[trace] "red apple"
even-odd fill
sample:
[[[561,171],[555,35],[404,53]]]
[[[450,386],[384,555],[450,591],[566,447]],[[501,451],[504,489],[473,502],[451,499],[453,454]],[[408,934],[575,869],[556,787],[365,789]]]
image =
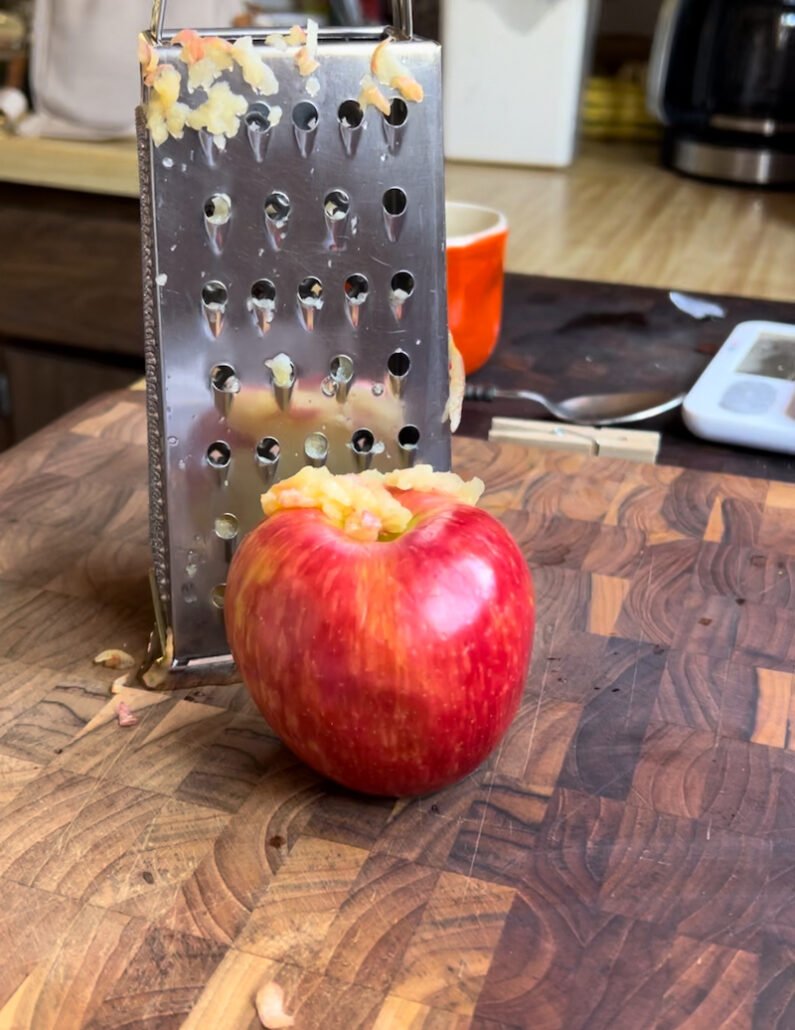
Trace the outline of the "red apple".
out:
[[[288,747],[317,771],[346,786],[367,793],[395,796],[429,793],[462,778],[481,763],[501,740],[518,707],[529,664],[535,619],[532,582],[525,560],[507,530],[489,513],[440,493],[393,489],[389,491],[412,515],[406,530],[388,539],[365,541],[354,539],[316,508],[287,508],[266,519],[242,541],[231,565],[224,598],[229,643],[243,680],[264,716]]]

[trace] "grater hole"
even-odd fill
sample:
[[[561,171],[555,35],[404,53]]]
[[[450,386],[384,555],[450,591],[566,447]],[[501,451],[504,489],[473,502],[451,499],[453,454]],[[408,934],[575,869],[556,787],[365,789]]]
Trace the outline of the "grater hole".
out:
[[[214,441],[208,448],[206,456],[208,464],[213,468],[222,469],[229,466],[231,459],[231,450],[228,444],[223,441]]]
[[[255,305],[263,307],[271,307],[275,304],[276,296],[276,288],[273,282],[267,279],[262,279],[254,282],[251,288],[251,297]]]
[[[369,290],[369,283],[365,276],[357,273],[350,276],[346,279],[344,286],[346,297],[350,304],[358,305],[363,304],[367,298]]]
[[[324,200],[324,208],[327,218],[331,221],[340,221],[345,219],[349,212],[351,204],[350,196],[343,190],[338,189],[332,191],[327,194]]]
[[[338,119],[341,125],[345,128],[356,128],[361,125],[364,117],[364,112],[360,104],[355,100],[350,99],[343,102],[338,109]]]
[[[391,290],[396,299],[404,300],[411,296],[414,290],[415,282],[413,275],[407,271],[403,270],[398,272],[392,277],[391,284]]]
[[[248,127],[256,132],[266,133],[272,128],[271,119],[271,110],[268,104],[262,101],[258,101],[251,104],[244,118],[245,123]]]
[[[407,196],[404,190],[398,187],[394,187],[387,190],[384,194],[382,200],[384,211],[389,215],[396,216],[400,216],[405,213],[407,206]]]
[[[402,98],[396,97],[391,101],[389,114],[385,116],[389,125],[396,127],[400,127],[404,125],[408,118],[408,106]]]
[[[220,610],[223,609],[225,601],[225,593],[226,583],[221,583],[212,588],[211,595],[211,602],[214,607]]]
[[[348,384],[352,381],[354,373],[354,367],[352,359],[346,355],[337,355],[330,361],[329,370],[332,379],[338,384]]]
[[[324,464],[328,455],[328,440],[324,434],[319,432],[311,433],[306,439],[304,446],[304,453],[309,462],[314,465],[319,466]]]
[[[300,101],[293,109],[292,115],[293,123],[296,129],[301,132],[310,132],[316,129],[319,119],[319,112],[315,105],[309,101]]]
[[[264,204],[264,210],[266,218],[276,226],[281,227],[285,225],[290,215],[291,207],[291,203],[289,198],[283,191],[274,191],[266,197]]]
[[[420,440],[420,431],[415,425],[405,425],[400,430],[398,434],[398,442],[401,448],[408,450],[416,449]]]
[[[202,288],[202,300],[205,306],[209,308],[218,309],[225,307],[228,300],[228,291],[224,284],[218,281],[211,281],[204,284]]]
[[[411,360],[408,354],[398,349],[389,356],[387,363],[389,373],[397,378],[404,378],[410,370],[411,366]]]
[[[312,276],[308,276],[299,284],[298,291],[298,297],[301,304],[305,307],[313,307],[318,308],[322,307],[323,301],[323,286],[320,280]]]
[[[291,390],[295,383],[297,374],[295,364],[286,354],[282,352],[264,362],[265,367],[269,370],[274,388],[278,390]]]
[[[351,441],[351,446],[356,453],[364,454],[368,454],[372,452],[375,442],[375,438],[373,433],[368,429],[364,428],[356,431],[352,434]]]
[[[255,450],[257,461],[262,464],[267,465],[273,465],[278,462],[280,455],[280,445],[278,439],[271,437],[265,437],[257,443]]]
[[[218,392],[230,394],[239,392],[241,385],[235,370],[231,365],[225,364],[220,364],[213,367],[210,376],[211,386]]]
[[[204,215],[210,225],[220,226],[226,224],[229,220],[231,216],[231,200],[227,194],[215,194],[205,201],[204,208]]]
[[[217,537],[223,540],[228,541],[235,539],[238,535],[239,531],[239,522],[236,516],[231,513],[225,513],[215,519],[214,527],[214,531]]]

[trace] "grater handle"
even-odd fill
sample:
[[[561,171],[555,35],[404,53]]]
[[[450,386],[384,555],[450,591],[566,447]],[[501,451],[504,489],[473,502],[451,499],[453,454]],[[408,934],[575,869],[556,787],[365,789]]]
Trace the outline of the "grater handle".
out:
[[[392,16],[393,26],[404,36],[408,38],[413,38],[413,13],[412,0],[392,0]]]
[[[413,13],[412,0],[392,0],[392,20],[394,28],[405,38],[413,38]],[[151,19],[151,33],[156,43],[160,44],[164,42],[165,30],[165,18],[167,6],[167,0],[153,0]]]

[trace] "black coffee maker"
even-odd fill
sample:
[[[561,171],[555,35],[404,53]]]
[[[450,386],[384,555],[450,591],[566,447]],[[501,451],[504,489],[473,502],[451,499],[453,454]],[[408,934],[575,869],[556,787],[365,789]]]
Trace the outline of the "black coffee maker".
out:
[[[664,0],[656,28],[649,71],[647,98],[649,108],[665,125],[664,162],[677,170],[697,177],[754,185],[795,186],[795,0]]]

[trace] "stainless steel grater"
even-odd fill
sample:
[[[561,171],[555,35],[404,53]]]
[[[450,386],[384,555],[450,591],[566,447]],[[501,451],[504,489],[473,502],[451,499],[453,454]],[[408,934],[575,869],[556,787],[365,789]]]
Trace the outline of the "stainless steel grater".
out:
[[[297,68],[297,51],[265,43],[261,32],[197,30],[200,50],[209,36],[222,38],[224,48],[239,40],[271,69],[279,83],[277,92],[262,96],[244,79],[242,65],[224,70],[213,84],[227,83],[239,115],[239,127],[222,138],[211,123],[156,143],[146,121],[161,132],[160,94],[144,83],[138,122],[142,210],[148,425],[150,456],[150,520],[157,598],[173,635],[175,666],[228,659],[222,612],[226,571],[237,541],[261,520],[260,493],[309,462],[337,472],[394,468],[422,462],[449,469],[448,372],[440,47],[411,35],[411,3],[393,3],[395,28],[321,31],[317,44],[318,69],[309,76]],[[184,52],[165,25],[165,3],[155,3],[145,49],[149,81],[179,81],[179,102],[194,111],[209,100],[211,86],[188,91]],[[359,102],[375,46],[389,37],[389,50],[425,92],[421,104],[404,99],[399,88],[382,87],[389,114]],[[186,109],[171,107],[168,112],[178,130]],[[176,67],[180,77],[151,68]]]

